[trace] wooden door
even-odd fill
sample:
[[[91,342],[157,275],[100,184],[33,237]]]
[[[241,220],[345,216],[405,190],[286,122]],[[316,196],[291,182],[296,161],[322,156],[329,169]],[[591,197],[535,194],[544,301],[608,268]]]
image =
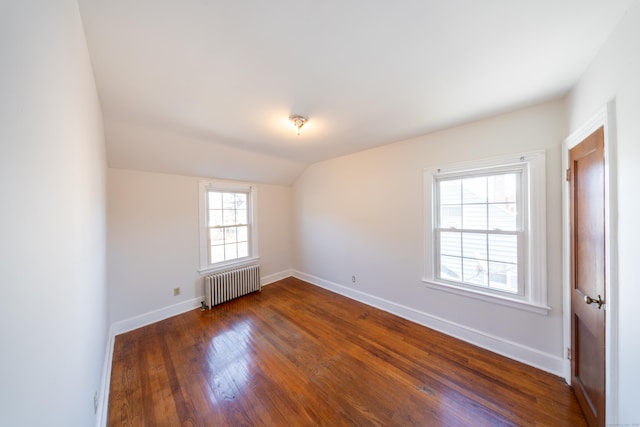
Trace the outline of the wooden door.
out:
[[[605,305],[605,223],[604,136],[603,128],[600,128],[569,151],[570,209],[571,247],[571,322],[572,344],[572,386],[588,422],[589,426],[605,426]]]

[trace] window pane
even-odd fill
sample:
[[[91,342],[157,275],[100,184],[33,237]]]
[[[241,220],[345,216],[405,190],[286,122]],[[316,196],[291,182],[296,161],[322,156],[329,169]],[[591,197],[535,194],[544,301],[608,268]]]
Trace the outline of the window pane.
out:
[[[505,203],[503,204],[492,204],[488,205],[489,213],[489,229],[498,230],[513,231],[517,229],[517,220],[516,203]]]
[[[213,245],[220,245],[224,243],[224,234],[222,229],[216,228],[214,228],[209,230],[210,234],[210,244]]]
[[[462,256],[466,258],[472,258],[482,260],[487,260],[487,234],[464,233],[462,237],[462,249],[463,253]]]
[[[236,241],[236,235],[237,237],[236,228],[234,227],[228,227],[224,229],[225,241],[227,243],[235,243]]]
[[[517,255],[518,247],[517,235],[489,235],[489,259],[492,261],[498,261],[516,264],[518,259]]]
[[[459,257],[462,256],[461,247],[461,233],[457,232],[441,232],[440,235],[440,253],[443,255],[450,255]]]
[[[489,275],[490,281],[489,286],[492,288],[514,293],[517,293],[518,289],[518,278],[517,265],[504,263],[490,262],[489,265]]]
[[[235,193],[235,208],[238,209],[247,209],[247,194],[245,193]]]
[[[223,209],[235,209],[235,193],[223,193],[222,196]]]
[[[494,175],[488,177],[488,201],[491,203],[499,202],[516,203],[516,197],[517,173],[511,173],[509,174]]]
[[[439,181],[439,195],[440,203],[444,205],[449,204],[459,205],[462,201],[461,184],[461,180],[445,180]]]
[[[478,205],[463,205],[463,213],[462,228],[467,229],[487,230],[487,204],[480,204]]]
[[[225,260],[230,260],[238,258],[237,253],[237,245],[236,243],[232,243],[230,244],[225,244],[224,247],[225,256]]]
[[[246,226],[241,226],[237,227],[237,241],[240,242],[247,242],[248,240],[248,227]]]
[[[479,260],[465,258],[463,261],[463,278],[464,282],[473,284],[478,285],[482,285],[486,286],[487,272],[487,262]]]
[[[476,203],[487,203],[487,176],[481,176],[483,177],[467,178],[463,180],[463,204]]]
[[[242,243],[238,243],[237,248],[238,252],[238,256],[239,258],[248,256],[248,242],[244,242]]]
[[[209,210],[209,222],[208,226],[218,226],[222,225],[223,221],[222,220],[222,210]]]
[[[462,262],[461,258],[445,256],[441,256],[440,261],[440,278],[448,280],[451,280],[460,282],[462,278]]]
[[[227,226],[228,225],[235,225],[235,210],[232,210],[227,209],[223,210],[223,225]]]
[[[210,250],[210,254],[211,258],[210,262],[213,263],[221,262],[225,260],[224,251],[224,246],[220,245],[221,246],[211,246]]]
[[[247,211],[246,209],[242,209],[240,210],[236,210],[236,224],[247,224],[248,222]]]
[[[222,209],[222,194],[223,193],[210,191],[209,193],[208,191],[208,205],[209,209]]]
[[[440,228],[462,228],[462,209],[461,205],[445,205],[441,206],[440,221]]]

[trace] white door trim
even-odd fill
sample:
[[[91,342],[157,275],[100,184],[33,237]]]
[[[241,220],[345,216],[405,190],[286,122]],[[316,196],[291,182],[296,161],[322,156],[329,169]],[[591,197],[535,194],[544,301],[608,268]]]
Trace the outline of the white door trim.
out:
[[[600,127],[604,127],[605,227],[605,278],[606,282],[605,327],[605,350],[606,364],[605,368],[606,424],[615,424],[619,421],[616,404],[618,400],[618,335],[617,252],[617,217],[615,127],[615,100],[612,100],[603,107],[587,122],[565,139],[562,148],[563,180],[564,182],[562,194],[563,208],[563,331],[565,352],[571,345],[570,250],[569,199],[569,185],[564,178],[564,172],[569,166],[569,151]],[[571,363],[567,356],[565,363],[565,380],[571,384]]]

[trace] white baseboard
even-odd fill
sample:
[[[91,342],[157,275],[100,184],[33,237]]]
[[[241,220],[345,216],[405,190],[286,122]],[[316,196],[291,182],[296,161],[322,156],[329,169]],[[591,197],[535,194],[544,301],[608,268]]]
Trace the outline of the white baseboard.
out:
[[[98,398],[98,405],[96,423],[96,427],[106,427],[108,415],[108,406],[110,387],[110,381],[113,357],[114,343],[115,336],[112,327],[110,327],[108,332],[103,369],[100,388],[100,394]]]
[[[261,278],[261,286],[265,286],[283,279],[293,276],[293,271],[292,269],[288,269],[277,273],[262,277]]]
[[[204,296],[198,296],[198,297],[133,317],[113,323],[111,327],[113,335],[117,335],[134,330],[139,328],[186,312],[192,310],[201,306],[201,302],[204,300]],[[293,275],[293,270],[288,269],[268,276],[261,277],[261,286],[265,286]]]
[[[304,273],[293,270],[293,276],[297,278],[390,313],[486,349],[558,376],[564,376],[565,368],[565,361],[560,357],[537,350],[512,341],[441,318],[367,293],[356,290]]]
[[[112,326],[113,334],[117,335],[134,330],[147,325],[181,314],[199,307],[201,307],[201,300],[202,302],[204,297],[200,296],[195,298],[172,305],[130,318],[113,323]]]

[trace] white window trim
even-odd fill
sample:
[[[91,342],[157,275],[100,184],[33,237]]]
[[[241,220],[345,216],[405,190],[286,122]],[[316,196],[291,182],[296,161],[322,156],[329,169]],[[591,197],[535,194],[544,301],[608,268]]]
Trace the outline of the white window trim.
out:
[[[258,215],[257,208],[257,194],[258,190],[257,185],[243,182],[226,181],[218,180],[200,180],[198,193],[199,197],[199,230],[200,252],[200,263],[199,274],[204,275],[213,273],[257,262],[259,260],[258,249],[258,225],[256,219]],[[249,256],[211,265],[209,262],[209,254],[207,232],[207,192],[211,190],[231,192],[248,192],[250,201],[249,220],[251,226]]]
[[[423,283],[430,288],[545,315],[549,312],[550,308],[547,304],[546,233],[546,186],[545,151],[536,151],[496,158],[473,161],[448,165],[441,167],[424,169],[424,204],[425,228],[424,255],[425,253]],[[528,199],[526,216],[529,222],[525,224],[524,277],[524,295],[513,295],[498,293],[437,280],[435,270],[436,263],[434,250],[435,240],[435,178],[442,175],[466,171],[470,172],[484,169],[504,167],[509,165],[524,165],[527,171],[528,179],[527,193]]]

